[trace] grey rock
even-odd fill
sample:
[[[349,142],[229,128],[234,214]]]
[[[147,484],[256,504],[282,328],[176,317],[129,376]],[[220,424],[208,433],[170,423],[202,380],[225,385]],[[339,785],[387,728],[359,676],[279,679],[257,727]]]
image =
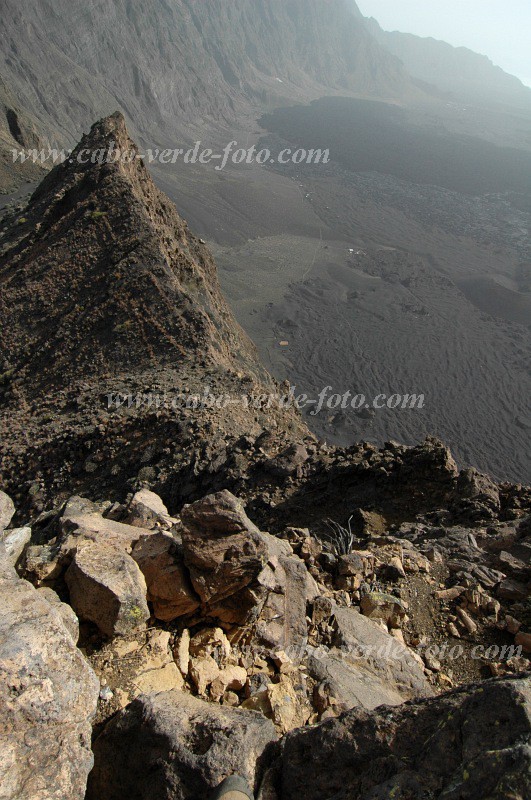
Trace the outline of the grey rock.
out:
[[[336,635],[334,647],[317,651],[309,656],[308,663],[310,673],[315,680],[328,682],[330,693],[347,708],[359,706],[370,710],[382,704],[397,705],[414,698],[431,696],[433,691],[427,681],[422,668],[409,649],[353,608],[342,608],[336,607],[334,611]]]
[[[460,689],[436,698],[394,708],[382,708],[370,713],[362,709],[355,709],[334,720],[289,733],[283,740],[280,800],[321,800],[328,797],[337,800],[385,800],[392,798],[455,800],[508,800],[524,800],[531,795],[531,683],[529,678],[494,681]]]
[[[235,773],[242,775],[255,787],[263,770],[267,767],[268,750],[277,737],[272,722],[256,712],[216,705],[174,690],[167,692],[140,696],[109,723],[94,745],[95,766],[90,778],[87,800],[197,800],[204,797],[226,777]]]
[[[15,512],[15,507],[13,502],[9,496],[1,490],[0,493],[0,531],[3,531],[9,524]]]
[[[32,531],[30,527],[22,527],[13,529],[0,533],[0,546],[4,547],[6,555],[12,565],[15,565],[23,553],[25,548],[31,539]]]

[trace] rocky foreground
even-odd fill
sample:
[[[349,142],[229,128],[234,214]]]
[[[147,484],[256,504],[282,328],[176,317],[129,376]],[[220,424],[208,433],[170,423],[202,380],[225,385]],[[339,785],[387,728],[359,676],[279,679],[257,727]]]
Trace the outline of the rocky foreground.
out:
[[[287,527],[276,537],[254,526],[237,497],[225,489],[185,507],[173,518],[158,495],[144,488],[122,505],[72,497],[57,514],[49,514],[34,527],[7,528],[2,535],[0,653],[3,733],[2,796],[12,798],[82,798],[88,778],[87,798],[203,798],[231,772],[245,773],[262,798],[374,798],[378,797],[519,798],[529,797],[531,756],[531,660],[530,573],[531,517],[472,527],[434,525],[424,521],[381,532],[375,530],[375,515],[364,514],[361,536],[345,539],[346,531],[331,527],[327,541],[304,529]],[[2,493],[2,526],[10,525],[14,504]],[[436,644],[445,640],[462,651],[457,659]],[[472,665],[475,682],[462,687]],[[485,673],[502,677],[477,683]]]
[[[107,392],[200,391],[206,382],[214,391],[258,397],[281,388],[256,364],[252,345],[235,323],[221,295],[211,256],[154,186],[140,160],[130,165],[62,165],[48,176],[23,213],[3,226],[0,271],[3,351],[7,354],[0,388],[0,597],[1,799],[188,800],[204,797],[232,771],[245,774],[262,800],[420,798],[528,798],[531,787],[531,489],[498,483],[472,469],[459,471],[449,451],[434,438],[411,448],[390,441],[381,449],[361,443],[342,450],[315,439],[293,409],[254,404],[226,409],[104,405]],[[120,116],[97,123],[82,147],[133,147]]]

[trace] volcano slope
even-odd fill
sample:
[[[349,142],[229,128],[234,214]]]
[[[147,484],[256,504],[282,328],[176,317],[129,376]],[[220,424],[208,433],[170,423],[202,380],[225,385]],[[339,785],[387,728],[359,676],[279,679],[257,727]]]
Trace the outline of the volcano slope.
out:
[[[69,161],[53,169],[33,195],[26,209],[6,219],[0,232],[1,394],[1,471],[3,482],[19,508],[40,513],[76,490],[120,496],[146,481],[175,507],[211,488],[238,487],[262,506],[268,493],[286,507],[286,480],[295,496],[309,480],[330,488],[328,499],[337,511],[354,503],[356,493],[372,506],[391,503],[397,521],[442,506],[456,479],[456,470],[446,470],[447,452],[437,444],[401,449],[405,456],[393,459],[394,450],[359,444],[345,451],[318,442],[305,426],[284,385],[279,386],[260,365],[253,344],[235,321],[219,290],[215,265],[207,248],[189,230],[168,199],[156,188],[141,159],[135,157],[128,163],[78,163],[77,152],[101,153],[111,147],[137,154],[120,113],[96,123]],[[525,491],[504,484],[505,514]],[[321,488],[315,496],[315,515],[323,515]],[[313,501],[303,501],[304,515],[312,515]],[[345,466],[350,494],[343,496]],[[337,463],[338,473],[331,478],[330,466]],[[209,393],[209,401],[192,400]]]
[[[328,751],[334,771],[329,785],[343,797],[425,796],[524,798],[529,787],[529,680],[516,674],[531,669],[530,488],[496,482],[472,469],[459,472],[449,450],[433,437],[412,448],[390,441],[380,448],[363,442],[346,449],[328,446],[309,433],[281,387],[260,367],[252,344],[235,322],[219,290],[214,261],[149,177],[119,113],[97,123],[78,148],[96,152],[114,147],[136,154],[129,164],[66,163],[49,174],[24,209],[2,227],[0,272],[2,372],[0,432],[0,712],[8,757],[0,767],[7,800],[82,797],[92,765],[87,797],[114,800],[206,796],[228,773],[242,772],[271,800],[299,797],[307,753]],[[207,398],[180,405],[157,400],[181,395]],[[483,685],[446,690],[490,675],[499,677]],[[460,662],[441,647],[449,641],[462,649]],[[427,743],[433,742],[437,756],[426,763]],[[236,403],[211,403],[220,394]],[[439,658],[425,648],[434,640]]]

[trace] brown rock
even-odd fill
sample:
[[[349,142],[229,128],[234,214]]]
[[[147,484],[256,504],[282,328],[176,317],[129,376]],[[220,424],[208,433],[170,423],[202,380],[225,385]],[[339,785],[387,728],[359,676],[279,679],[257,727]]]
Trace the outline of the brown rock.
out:
[[[185,629],[179,638],[176,646],[173,651],[174,659],[182,675],[186,678],[189,670],[190,650],[189,651],[190,643],[190,633],[188,629]]]
[[[515,644],[522,647],[525,651],[531,653],[531,633],[528,633],[520,631],[515,635]]]
[[[144,576],[147,587],[147,600],[152,603],[154,616],[158,619],[164,621],[171,621],[179,617],[193,612],[199,607],[200,601],[193,588],[189,574],[178,551],[178,544],[171,535],[166,533],[155,533],[149,536],[142,536],[133,549],[132,556],[139,566]]]
[[[454,586],[447,589],[440,590],[435,592],[435,595],[437,598],[446,602],[450,602],[456,599],[462,595],[465,591],[465,587],[459,586]]]
[[[145,693],[167,691],[173,689],[182,689],[184,685],[183,676],[175,663],[169,647],[170,633],[162,630],[152,630],[147,633],[145,645],[139,650],[140,660],[133,680],[134,688],[134,696]]]
[[[296,692],[290,679],[288,676],[282,675],[278,684],[270,684],[267,688],[267,693],[273,721],[279,732],[283,734],[289,731],[304,725],[310,717],[311,709],[308,704],[303,701],[300,695]]]
[[[194,587],[204,603],[215,604],[236,593],[257,578],[267,560],[267,550],[264,537],[247,517],[242,503],[229,492],[225,490],[185,507],[182,512],[184,561],[189,569]]]
[[[212,682],[210,688],[210,695],[213,700],[220,700],[228,690],[236,692],[241,690],[245,687],[248,678],[246,670],[239,666],[229,666],[219,671],[217,676]]]
[[[220,675],[220,668],[212,656],[203,656],[191,660],[189,673],[199,695],[205,695],[208,687]]]
[[[379,592],[370,592],[363,595],[361,599],[361,609],[363,614],[371,619],[375,620],[382,619],[389,627],[400,627],[401,622],[406,615],[406,610],[401,600],[395,596]]]
[[[194,635],[189,644],[189,651],[192,657],[202,657],[214,655],[217,661],[221,664],[225,663],[231,654],[231,645],[226,635],[220,627],[215,628],[205,628]]]
[[[468,633],[473,634],[477,631],[477,625],[466,612],[463,608],[459,607],[456,609],[456,613]]]

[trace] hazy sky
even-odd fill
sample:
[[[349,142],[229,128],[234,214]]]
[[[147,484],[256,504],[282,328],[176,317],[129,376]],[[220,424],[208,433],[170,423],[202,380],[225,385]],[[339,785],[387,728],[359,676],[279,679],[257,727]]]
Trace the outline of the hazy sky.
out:
[[[526,85],[531,86],[531,0],[356,0],[363,15],[375,17],[384,30],[395,30],[441,39],[455,46],[465,46],[488,57],[506,71],[520,78]]]

